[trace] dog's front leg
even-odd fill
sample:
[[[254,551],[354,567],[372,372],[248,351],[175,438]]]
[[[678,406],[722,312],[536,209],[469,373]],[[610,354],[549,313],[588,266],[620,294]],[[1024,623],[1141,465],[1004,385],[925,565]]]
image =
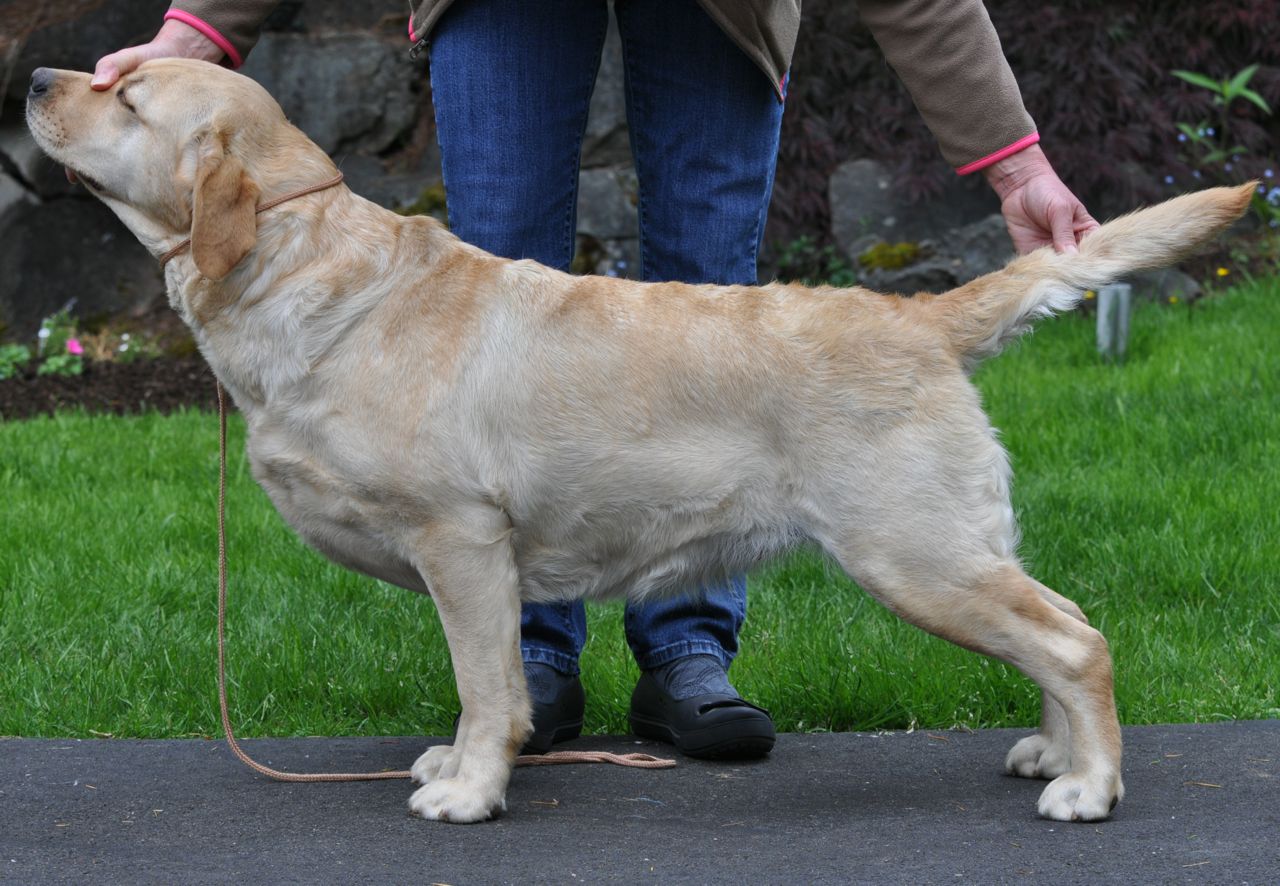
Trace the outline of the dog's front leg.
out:
[[[425,818],[459,823],[486,820],[505,808],[505,791],[516,755],[531,731],[530,710],[524,683],[519,645],[520,611],[517,575],[505,520],[500,513],[483,513],[462,523],[434,526],[427,532],[419,566],[435,600],[448,643],[463,711],[454,746],[430,748],[413,766],[414,779],[425,783],[410,799],[410,809]]]

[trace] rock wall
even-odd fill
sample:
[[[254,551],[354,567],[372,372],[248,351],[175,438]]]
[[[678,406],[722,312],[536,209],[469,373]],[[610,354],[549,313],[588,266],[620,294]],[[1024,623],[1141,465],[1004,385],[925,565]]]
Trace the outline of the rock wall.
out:
[[[0,307],[0,339],[30,339],[42,318],[71,302],[75,314],[90,321],[115,315],[146,312],[163,298],[162,278],[154,262],[113,215],[83,190],[67,183],[62,171],[37,150],[23,124],[23,106],[31,71],[41,66],[88,70],[106,53],[150,38],[168,7],[168,0],[53,0],[42,2],[0,2]],[[427,206],[443,217],[439,199],[441,177],[425,58],[410,59],[405,35],[407,11],[403,0],[350,4],[327,0],[284,0],[277,9],[241,71],[263,83],[281,103],[289,117],[337,160],[355,191],[391,209]],[[638,265],[637,193],[626,128],[620,45],[615,31],[610,32],[584,143],[579,216],[580,247],[575,269],[585,272],[633,274]]]
[[[61,170],[38,153],[22,121],[22,108],[31,71],[40,66],[89,70],[102,54],[148,39],[160,22],[168,0],[0,0],[0,319],[0,339],[30,339],[43,317],[70,303],[85,320],[148,311],[164,298],[157,265],[110,212],[83,190],[67,183]],[[389,208],[425,210],[444,217],[426,58],[410,59],[405,35],[407,11],[403,0],[351,4],[328,0],[284,0],[269,20],[262,39],[242,69],[274,93],[291,119],[336,158],[354,190]],[[1012,253],[994,197],[976,177],[955,181],[942,199],[914,206],[893,191],[887,171],[873,160],[844,163],[830,176],[831,230],[810,232],[817,242],[833,241],[864,283],[887,291],[942,290],[998,266]],[[573,270],[635,277],[639,269],[637,186],[627,135],[620,42],[611,26],[593,98],[584,142],[578,206],[578,251]],[[858,261],[872,245],[902,241],[919,244],[919,260],[904,269],[864,268]]]

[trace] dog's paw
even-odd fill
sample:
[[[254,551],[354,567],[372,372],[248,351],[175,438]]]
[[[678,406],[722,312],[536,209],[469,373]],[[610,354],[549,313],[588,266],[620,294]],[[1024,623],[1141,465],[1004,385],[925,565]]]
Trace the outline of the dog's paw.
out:
[[[438,778],[447,778],[456,774],[457,766],[457,755],[455,747],[451,745],[438,745],[430,748],[415,761],[410,770],[412,781],[418,784],[425,784]]]
[[[1020,777],[1054,779],[1069,772],[1071,767],[1070,750],[1066,743],[1055,743],[1042,733],[1037,733],[1019,740],[1008,752],[1005,762],[1006,772]]]
[[[495,797],[492,792],[479,788],[463,779],[455,777],[434,781],[416,790],[409,800],[409,808],[413,813],[426,819],[454,823],[471,823],[487,820],[506,810],[505,799],[500,791]]]
[[[1092,777],[1081,774],[1067,773],[1050,782],[1040,796],[1038,803],[1039,814],[1045,818],[1062,821],[1097,821],[1107,819],[1124,794],[1123,785],[1119,776],[1108,777]]]

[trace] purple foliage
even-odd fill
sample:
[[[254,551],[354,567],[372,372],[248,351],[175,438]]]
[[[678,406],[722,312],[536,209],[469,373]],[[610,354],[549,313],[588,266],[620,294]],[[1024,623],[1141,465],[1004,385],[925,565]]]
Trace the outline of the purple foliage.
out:
[[[1054,3],[990,0],[986,3],[1049,156],[1062,178],[1098,214],[1109,214],[1170,195],[1166,174],[1188,183],[1191,175],[1174,124],[1218,120],[1211,95],[1170,75],[1178,67],[1225,79],[1252,62],[1262,65],[1250,84],[1278,113],[1270,117],[1243,101],[1233,107],[1233,138],[1250,154],[1232,173],[1241,179],[1274,164],[1280,139],[1280,18],[1275,0],[1201,0],[1195,3],[1160,0],[1062,0]],[[829,227],[826,181],[835,166],[848,159],[871,157],[888,163],[903,191],[916,201],[937,194],[951,172],[906,92],[857,18],[856,4],[843,0],[806,0],[786,112],[768,237],[775,245],[807,233],[825,241]]]

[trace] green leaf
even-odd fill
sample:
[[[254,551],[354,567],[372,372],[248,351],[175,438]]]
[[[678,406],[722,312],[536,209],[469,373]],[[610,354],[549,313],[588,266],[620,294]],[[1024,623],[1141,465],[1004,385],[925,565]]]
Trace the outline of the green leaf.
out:
[[[1231,96],[1239,95],[1258,68],[1258,64],[1253,64],[1242,70],[1233,77],[1226,86],[1225,93]]]
[[[1272,112],[1267,102],[1257,93],[1248,89],[1241,89],[1239,96],[1249,101],[1263,110],[1269,116]]]
[[[1214,80],[1204,75],[1184,70],[1172,70],[1172,74],[1189,83],[1209,90],[1219,94],[1223,92],[1224,85],[1220,81]]]

